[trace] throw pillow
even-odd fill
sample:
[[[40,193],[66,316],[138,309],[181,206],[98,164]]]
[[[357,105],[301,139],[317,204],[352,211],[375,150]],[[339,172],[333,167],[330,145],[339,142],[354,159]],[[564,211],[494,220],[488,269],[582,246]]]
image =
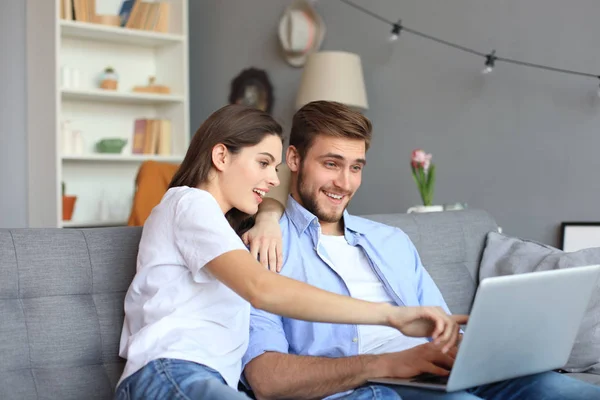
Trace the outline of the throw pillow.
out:
[[[483,254],[479,274],[479,281],[489,277],[515,274],[596,264],[600,264],[600,248],[585,249],[575,252],[567,253],[553,247],[532,241],[507,236],[491,231],[487,236],[487,241]],[[576,338],[574,346],[567,364],[563,369],[569,372],[589,372],[600,374],[600,285],[594,292]]]

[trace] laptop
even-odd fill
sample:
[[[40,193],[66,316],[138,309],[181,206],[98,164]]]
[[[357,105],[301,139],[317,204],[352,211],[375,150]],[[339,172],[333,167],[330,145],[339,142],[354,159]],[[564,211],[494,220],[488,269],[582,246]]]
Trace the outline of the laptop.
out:
[[[416,387],[451,392],[518,377],[559,369],[566,365],[592,293],[597,286],[600,273],[600,265],[587,266],[488,278],[484,279],[479,285],[467,326],[452,369],[448,377],[427,374],[408,379],[378,378],[368,382]]]

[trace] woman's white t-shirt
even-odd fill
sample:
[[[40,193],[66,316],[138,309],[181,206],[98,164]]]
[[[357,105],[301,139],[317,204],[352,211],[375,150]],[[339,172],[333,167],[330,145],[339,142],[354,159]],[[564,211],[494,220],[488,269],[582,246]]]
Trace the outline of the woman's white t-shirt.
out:
[[[229,224],[215,198],[208,191],[187,187],[170,188],[145,222],[139,246],[136,274],[125,297],[125,317],[121,338],[119,355],[128,360],[119,383],[151,361],[160,358],[174,358],[196,362],[212,368],[221,373],[228,385],[237,388],[241,370],[241,359],[248,346],[250,304],[202,268],[210,261],[227,252],[247,248]]]

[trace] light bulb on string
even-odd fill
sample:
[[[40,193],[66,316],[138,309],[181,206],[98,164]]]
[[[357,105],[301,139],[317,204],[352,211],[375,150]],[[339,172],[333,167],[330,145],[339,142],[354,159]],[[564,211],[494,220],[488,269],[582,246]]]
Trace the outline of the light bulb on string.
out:
[[[485,67],[482,71],[482,74],[488,74],[492,72],[495,65],[496,56],[495,55],[495,50],[493,50],[490,54],[486,55]]]
[[[391,42],[393,42],[397,40],[399,38],[401,30],[402,30],[401,20],[397,20],[399,21],[395,24],[394,23],[391,32],[391,34],[388,40]]]

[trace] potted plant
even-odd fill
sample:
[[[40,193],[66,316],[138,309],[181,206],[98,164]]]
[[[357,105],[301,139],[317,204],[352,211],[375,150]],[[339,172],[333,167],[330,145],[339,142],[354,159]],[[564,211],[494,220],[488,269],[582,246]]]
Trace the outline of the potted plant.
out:
[[[432,205],[434,190],[436,173],[435,166],[431,161],[433,156],[420,149],[415,149],[411,155],[411,168],[413,177],[419,191],[423,204],[418,206],[412,207],[408,209],[407,213],[416,212],[426,212],[443,211],[443,205]]]
[[[61,183],[62,189],[62,219],[65,221],[71,221],[77,197],[78,196],[70,196],[66,195],[66,186],[64,182]]]
[[[118,85],[118,76],[116,72],[111,66],[105,68],[102,74],[101,79],[100,88],[107,90],[116,90]]]

